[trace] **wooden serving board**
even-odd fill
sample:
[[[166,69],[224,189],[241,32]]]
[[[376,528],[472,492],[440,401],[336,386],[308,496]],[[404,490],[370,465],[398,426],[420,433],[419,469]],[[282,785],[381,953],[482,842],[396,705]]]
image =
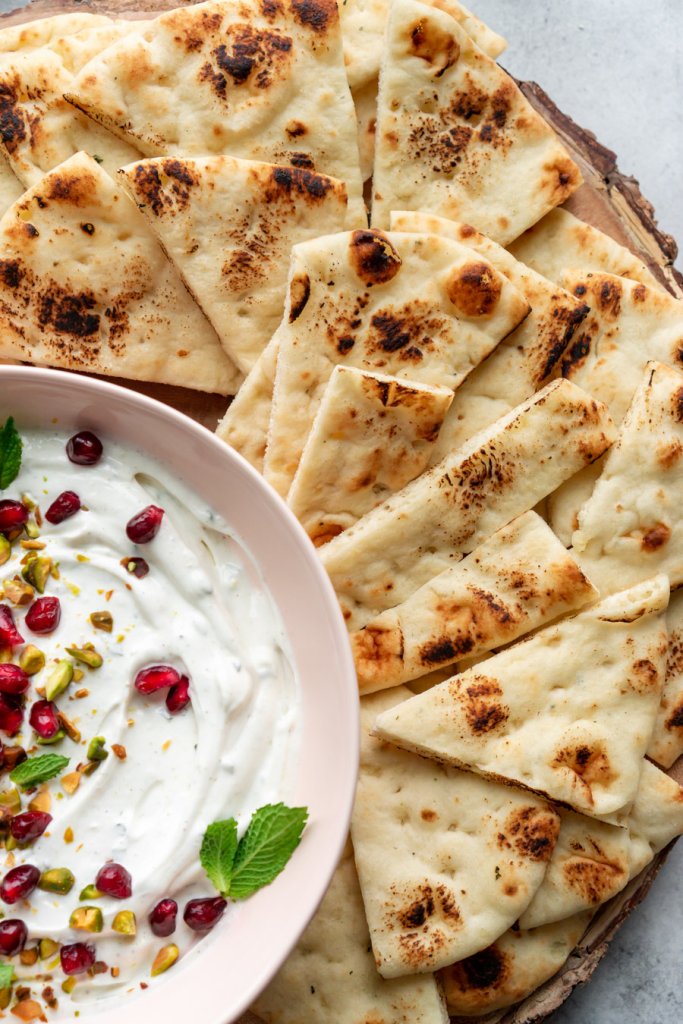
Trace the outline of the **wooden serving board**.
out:
[[[518,82],[519,86],[533,105],[554,128],[581,167],[585,182],[566,205],[575,215],[602,230],[635,253],[675,297],[683,299],[683,276],[672,266],[678,252],[675,240],[658,229],[652,205],[642,195],[637,181],[619,172],[616,155],[559,110],[543,90],[534,83]],[[602,908],[577,948],[559,973],[517,1007],[478,1018],[479,1024],[541,1024],[567,999],[575,987],[587,981],[607,951],[610,940],[632,911],[645,897],[672,847],[673,842],[620,894]],[[144,18],[181,5],[170,0],[32,0],[27,6],[0,16],[0,28],[70,11],[85,12],[132,18]],[[120,384],[167,403],[213,430],[228,405],[225,398],[174,387],[116,380]],[[682,757],[670,773],[683,785],[683,761]],[[238,1024],[260,1024],[252,1014],[246,1014]]]

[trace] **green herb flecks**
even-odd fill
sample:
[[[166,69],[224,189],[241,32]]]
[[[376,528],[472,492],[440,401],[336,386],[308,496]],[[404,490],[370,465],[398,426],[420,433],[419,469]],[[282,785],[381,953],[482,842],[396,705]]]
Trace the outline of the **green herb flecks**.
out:
[[[17,765],[10,774],[10,780],[23,789],[27,789],[50,780],[62,772],[69,765],[69,758],[56,754],[50,753],[30,758]]]
[[[9,416],[0,430],[0,489],[6,489],[17,477],[21,466],[22,448],[22,440],[15,426],[13,417]]]

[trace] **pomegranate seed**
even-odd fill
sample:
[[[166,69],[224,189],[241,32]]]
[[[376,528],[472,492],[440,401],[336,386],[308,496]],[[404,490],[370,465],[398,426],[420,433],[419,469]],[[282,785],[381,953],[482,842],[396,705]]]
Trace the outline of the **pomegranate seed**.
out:
[[[0,533],[14,533],[15,530],[21,530],[24,524],[28,519],[28,510],[22,501],[14,501],[10,498],[5,498],[0,504]]]
[[[171,687],[166,696],[166,707],[171,714],[176,714],[182,711],[191,701],[189,690],[190,681],[188,677],[183,675],[178,683]]]
[[[33,602],[29,608],[25,620],[25,625],[34,633],[41,635],[52,633],[58,627],[61,616],[61,608],[59,599],[55,597],[40,597]]]
[[[6,663],[0,665],[0,692],[12,694],[21,694],[28,688],[29,682],[29,678],[25,671],[17,665]]]
[[[20,697],[16,695],[0,693],[0,729],[10,735],[15,735],[22,727],[24,716],[23,704]]]
[[[39,700],[32,705],[29,716],[29,722],[38,735],[43,739],[52,739],[59,730],[60,726],[58,715],[58,708],[54,702],[47,700]]]
[[[130,519],[126,527],[126,534],[132,542],[138,544],[150,542],[157,534],[161,526],[164,510],[154,505],[149,505]]]
[[[80,499],[76,493],[72,491],[65,491],[56,498],[52,503],[45,514],[45,519],[50,523],[54,525],[58,524],[69,518],[78,512],[81,507]]]
[[[66,448],[67,456],[72,463],[90,466],[96,464],[100,459],[103,453],[103,447],[101,442],[95,434],[89,431],[82,431],[71,437],[67,443]]]
[[[16,628],[14,621],[12,610],[8,605],[0,604],[0,645],[12,647],[20,645],[24,643],[24,639]]]
[[[36,887],[40,878],[40,872],[38,868],[32,865],[22,865],[9,870],[0,884],[0,899],[7,904],[15,904],[18,900],[27,898]]]
[[[0,771],[4,767],[5,763],[5,746],[0,740]]]
[[[95,946],[79,942],[62,946],[60,950],[60,954],[61,966],[64,973],[68,975],[73,975],[86,972],[95,964]]]
[[[136,689],[143,694],[150,694],[161,689],[177,686],[181,681],[181,676],[175,669],[170,666],[164,665],[154,665],[139,671],[136,676],[134,684]]]
[[[146,577],[150,570],[149,566],[145,559],[137,556],[130,556],[132,557],[122,559],[121,563],[128,572],[140,579]]]
[[[13,956],[20,952],[24,947],[27,940],[28,934],[27,928],[24,922],[18,919],[8,919],[0,921],[0,953],[6,956]]]
[[[12,836],[18,843],[29,843],[39,838],[47,828],[53,818],[50,814],[38,811],[25,811],[11,818],[9,825]]]
[[[166,937],[171,935],[175,931],[178,906],[175,900],[168,898],[164,898],[158,902],[149,915],[149,919],[150,927],[154,935],[161,937]]]
[[[186,905],[183,916],[184,921],[193,931],[202,932],[211,930],[222,916],[227,906],[227,901],[221,897],[207,898],[190,900]]]
[[[115,863],[110,863],[101,868],[95,879],[95,886],[100,892],[117,899],[126,899],[132,895],[132,879],[130,874],[122,865]]]

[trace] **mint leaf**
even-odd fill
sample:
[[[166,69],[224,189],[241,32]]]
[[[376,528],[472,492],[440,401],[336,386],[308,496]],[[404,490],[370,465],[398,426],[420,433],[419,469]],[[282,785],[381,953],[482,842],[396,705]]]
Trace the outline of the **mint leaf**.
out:
[[[286,865],[300,841],[308,816],[307,808],[290,808],[280,803],[275,805],[266,805],[255,812],[245,833],[238,845],[233,864],[229,895],[234,899],[244,899],[273,881]]]
[[[12,964],[4,963],[0,963],[0,990],[9,987],[12,983],[14,979],[14,968]]]
[[[237,822],[231,818],[227,820],[214,822],[208,826],[204,835],[200,852],[200,861],[210,881],[223,896],[227,896],[229,892],[233,865],[238,844],[237,831]]]
[[[0,432],[0,489],[5,489],[12,483],[17,476],[21,465],[22,443],[20,436],[16,428],[12,417],[8,417]]]
[[[69,758],[56,754],[51,753],[30,758],[16,766],[10,774],[11,781],[25,789],[47,781],[60,774],[69,763]]]

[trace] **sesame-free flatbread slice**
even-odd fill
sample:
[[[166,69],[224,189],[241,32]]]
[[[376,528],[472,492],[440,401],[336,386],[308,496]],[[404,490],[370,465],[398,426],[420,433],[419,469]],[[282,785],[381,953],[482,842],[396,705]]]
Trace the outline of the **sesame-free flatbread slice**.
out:
[[[644,263],[628,249],[597,228],[582,221],[565,209],[554,209],[510,244],[509,249],[513,256],[550,280],[559,283],[565,270],[569,268],[578,268],[584,273],[592,272],[605,273],[632,279],[656,290],[665,291],[663,285],[657,280]]]
[[[387,978],[436,970],[486,947],[517,920],[540,885],[558,833],[560,819],[545,801],[527,792],[433,763],[381,742],[369,734],[377,714],[389,714],[409,703],[410,692],[402,687],[364,697],[361,703],[361,751],[359,780],[351,827],[355,857],[377,968]]]
[[[558,379],[480,433],[320,550],[321,559],[331,578],[351,630],[360,628],[383,610],[397,606],[430,579],[452,566],[504,525],[535,506],[548,493],[583,466],[599,457],[614,440],[615,430],[605,407],[568,381]]]
[[[649,757],[665,768],[670,768],[683,752],[683,588],[672,593],[667,613],[667,624],[669,639],[665,683],[652,737],[647,753]]]
[[[449,388],[438,388],[350,367],[336,366],[326,387],[286,501],[316,546],[322,546],[425,470],[453,395]]]
[[[85,12],[70,12],[68,13],[31,21],[21,24],[9,26],[0,29],[0,54],[10,53],[43,47],[61,47],[63,39],[72,35],[90,31],[95,28],[108,27],[112,25],[112,19],[104,15],[97,15]]]
[[[667,642],[665,614],[669,596],[668,580],[661,574],[539,632],[381,716],[375,726],[375,735],[428,757],[526,787],[592,817],[603,817],[630,810],[638,789],[644,755],[650,740],[664,682]]]
[[[551,128],[530,105],[510,77],[478,48],[454,18],[415,0],[393,0],[380,75],[373,184],[372,225],[387,228],[391,210],[411,209],[434,213],[468,223],[501,244],[507,244],[571,194],[581,182],[580,172]]]
[[[51,172],[11,207],[0,221],[0,355],[47,365],[171,384],[226,394],[235,391],[241,376],[222,350],[215,332],[193,301],[132,202],[95,160],[80,152]]]
[[[530,314],[467,379],[459,389],[440,434],[432,459],[435,464],[474,434],[528,398],[556,376],[562,357],[578,327],[588,312],[588,305],[515,259],[504,249],[470,226],[421,212],[391,211],[391,230],[429,232],[453,239],[472,248],[487,260],[521,292],[530,304]]]
[[[443,997],[433,975],[423,974],[385,980],[377,971],[371,948],[369,933],[351,845],[349,841],[318,911],[280,971],[252,1007],[253,1012],[267,1024],[350,1024],[449,1024]]]
[[[216,434],[244,457],[258,471],[262,473],[268,433],[279,342],[277,331],[241,385],[238,392],[216,429]]]
[[[529,313],[528,303],[492,265],[459,243],[432,235],[402,234],[367,230],[330,235],[294,246],[291,257],[288,299],[282,326],[267,450],[263,475],[283,497],[287,495],[325,387],[335,365],[354,366],[417,382],[456,389],[477,364]]]
[[[566,613],[577,609],[596,597],[596,591],[552,531],[535,512],[529,511],[498,531],[457,564],[429,581],[401,604],[375,617],[362,629],[349,635],[361,694],[411,681],[434,669],[451,665],[466,657],[474,657],[508,643]]]
[[[306,170],[220,156],[196,158],[176,157],[143,160],[120,169],[120,178],[218,334],[227,353],[243,372],[249,372],[281,321],[286,290],[288,262],[292,245],[348,227],[346,186],[340,181]]]
[[[0,153],[0,217],[4,214],[9,207],[23,194],[24,188],[12,170],[6,159]]]

